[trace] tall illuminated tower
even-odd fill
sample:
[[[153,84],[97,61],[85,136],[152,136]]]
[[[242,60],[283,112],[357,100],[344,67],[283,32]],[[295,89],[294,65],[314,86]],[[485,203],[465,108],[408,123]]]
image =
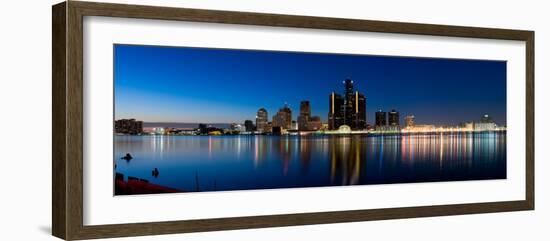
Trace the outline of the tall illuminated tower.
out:
[[[332,92],[329,96],[329,107],[328,122],[328,126],[329,130],[333,130],[337,129],[342,125],[344,124],[344,113],[343,109],[344,105],[344,100],[341,95],[338,94],[334,92]]]
[[[354,119],[355,107],[355,100],[354,102],[355,96],[353,84],[353,80],[349,79],[343,80],[344,88],[344,123],[349,126],[353,129],[355,129],[353,125],[354,125],[353,121],[355,118]]]
[[[338,129],[342,125],[347,125],[354,130],[359,130],[366,129],[367,124],[366,121],[366,99],[364,95],[354,89],[354,81],[350,79],[343,80],[344,88],[344,95],[343,97],[333,91],[329,97],[329,129],[332,130]]]
[[[378,127],[382,127],[387,125],[387,121],[386,112],[380,110],[375,113],[375,126]]]
[[[306,100],[300,102],[300,113],[297,120],[298,122],[298,130],[309,130],[308,123],[310,121],[311,115],[311,109],[310,102]]]
[[[400,126],[399,117],[399,112],[395,111],[397,110],[392,109],[388,114],[388,125],[391,126]]]
[[[257,111],[256,120],[256,127],[257,131],[261,133],[267,131],[266,128],[267,128],[268,120],[268,113],[266,109],[262,108],[261,108]]]

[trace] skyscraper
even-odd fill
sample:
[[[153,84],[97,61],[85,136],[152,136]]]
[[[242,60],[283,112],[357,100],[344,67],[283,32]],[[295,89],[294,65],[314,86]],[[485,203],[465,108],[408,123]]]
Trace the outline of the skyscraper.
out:
[[[366,120],[366,100],[365,96],[357,91],[356,90],[354,96],[352,100],[354,103],[353,108],[354,106],[351,123],[349,123],[350,127],[353,129],[365,129],[367,125]]]
[[[332,130],[338,129],[342,125],[348,125],[350,128],[355,130],[360,129],[365,129],[367,125],[366,120],[366,97],[361,93],[354,90],[354,81],[350,79],[343,80],[344,88],[344,98],[334,92],[332,92],[329,98],[329,129]]]
[[[405,117],[405,124],[407,128],[411,128],[414,127],[414,115],[409,115]]]
[[[283,108],[279,109],[279,110],[276,115],[273,116],[273,127],[281,127],[285,129],[291,129],[292,119],[292,112],[290,108],[289,108],[287,104],[285,104]]]
[[[349,126],[353,128],[354,117],[355,109],[355,96],[353,84],[353,80],[349,79],[343,80],[344,88],[344,123]]]
[[[329,130],[333,130],[337,129],[342,125],[344,124],[344,113],[343,108],[344,104],[344,100],[341,95],[338,94],[334,92],[332,92],[329,96],[329,105],[328,124],[328,128]]]
[[[309,116],[311,115],[311,111],[310,102],[306,100],[302,101],[301,100],[300,107],[300,115]]]
[[[397,110],[392,109],[388,114],[388,125],[391,126],[399,126],[399,112],[395,111]]]
[[[311,109],[309,101],[301,101],[300,106],[300,113],[298,117],[298,130],[308,130],[308,122],[310,121],[311,113]]]
[[[257,131],[262,132],[266,132],[268,120],[268,113],[266,109],[262,108],[261,108],[257,111],[256,120],[256,127]]]
[[[387,125],[386,114],[386,112],[380,110],[375,113],[375,123],[376,127],[380,127],[385,126]]]

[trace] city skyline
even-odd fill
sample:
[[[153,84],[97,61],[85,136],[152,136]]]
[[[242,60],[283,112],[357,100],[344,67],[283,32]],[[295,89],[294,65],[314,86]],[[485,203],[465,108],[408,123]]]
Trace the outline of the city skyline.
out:
[[[343,92],[342,81],[349,78],[356,82],[355,89],[366,96],[367,123],[374,125],[376,111],[381,110],[388,112],[393,109],[401,113],[401,123],[406,115],[414,115],[417,122],[444,125],[456,124],[460,122],[477,120],[483,114],[490,114],[498,124],[506,125],[506,63],[501,61],[441,59],[291,52],[215,49],[126,45],[115,45],[115,119],[134,118],[149,122],[198,123],[242,123],[246,120],[255,120],[257,111],[261,108],[267,109],[269,122],[274,114],[287,103],[292,110],[291,120],[297,121],[302,101],[309,101],[312,116],[320,116],[322,123],[327,123],[329,110],[329,95],[333,92]]]

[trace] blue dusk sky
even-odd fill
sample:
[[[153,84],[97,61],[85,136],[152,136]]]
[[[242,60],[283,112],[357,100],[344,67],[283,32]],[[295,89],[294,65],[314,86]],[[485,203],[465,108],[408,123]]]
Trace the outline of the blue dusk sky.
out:
[[[400,112],[401,124],[405,115],[415,115],[415,123],[446,124],[455,124],[466,121],[478,121],[483,114],[488,114],[499,124],[506,125],[506,61],[424,58],[291,52],[175,47],[129,45],[116,44],[114,48],[115,119],[134,118],[148,122],[217,123],[241,123],[247,119],[254,120],[257,110],[262,107],[268,110],[269,120],[287,102],[296,121],[301,100],[309,100],[312,108],[312,115],[319,115],[323,122],[327,122],[329,95],[333,90],[343,95],[343,80],[349,78],[354,81],[356,90],[364,94],[367,100],[367,122],[373,124],[375,111],[380,109],[386,111],[394,109]]]

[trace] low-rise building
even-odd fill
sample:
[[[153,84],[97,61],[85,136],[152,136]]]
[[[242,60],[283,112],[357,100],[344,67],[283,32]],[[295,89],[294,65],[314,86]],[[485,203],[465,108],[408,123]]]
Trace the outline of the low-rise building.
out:
[[[122,134],[128,134],[133,135],[142,134],[143,132],[143,123],[142,121],[138,121],[134,119],[121,119],[119,120],[115,120],[114,125],[115,133]]]

